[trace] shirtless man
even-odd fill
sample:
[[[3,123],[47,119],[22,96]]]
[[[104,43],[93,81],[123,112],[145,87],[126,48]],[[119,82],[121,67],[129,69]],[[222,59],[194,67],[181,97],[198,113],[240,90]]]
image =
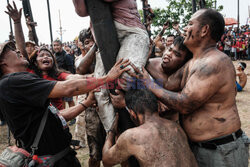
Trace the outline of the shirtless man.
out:
[[[110,166],[124,162],[133,154],[139,162],[140,166],[147,167],[158,167],[162,166],[166,167],[170,166],[183,167],[193,167],[197,166],[195,158],[191,151],[187,142],[187,137],[179,125],[171,121],[162,118],[158,116],[157,107],[158,109],[157,99],[150,91],[143,89],[131,90],[127,92],[125,97],[127,109],[133,121],[137,126],[136,128],[128,129],[118,137],[116,144],[114,144],[115,136],[117,132],[118,114],[111,128],[108,132],[106,141],[103,150],[103,162],[104,166]]]
[[[183,37],[176,37],[174,41],[170,48],[164,52],[164,54],[162,58],[153,58],[149,59],[148,64],[147,62],[146,68],[151,76],[159,83],[162,85],[166,85],[167,80],[168,82],[168,77],[170,76],[180,68],[189,60],[192,58],[192,54],[186,47],[183,43],[184,39]],[[170,111],[164,104],[159,101],[159,112],[162,117],[173,120],[178,122],[178,113],[172,110]],[[118,95],[114,95],[110,94],[110,95],[112,99],[112,103],[115,108],[122,108],[122,104],[121,99],[123,99],[123,93],[120,91],[116,90],[116,91]],[[173,84],[172,88],[168,87],[169,90],[179,91]]]
[[[245,72],[244,71],[246,67],[246,63],[242,62],[239,62],[237,69],[236,77],[237,75],[239,79],[239,82],[236,81],[237,91],[239,92],[243,91],[242,90],[245,86],[247,82],[247,76]]]
[[[222,15],[216,11],[211,9],[203,9],[196,12],[191,18],[185,30],[185,38],[184,43],[193,54],[193,58],[182,68],[169,78],[169,82],[173,81],[177,87],[180,86],[182,92],[174,92],[158,87],[147,86],[150,84],[145,84],[168,108],[179,111],[182,115],[182,124],[185,131],[193,145],[193,151],[200,166],[248,166],[248,148],[244,143],[242,139],[242,133],[240,120],[236,104],[235,96],[236,92],[236,73],[233,65],[228,56],[216,49],[216,42],[219,41],[224,32],[225,23]],[[143,72],[136,76],[145,80],[149,78],[148,73],[144,69]]]
[[[166,85],[169,76],[176,72],[177,70],[183,66],[186,62],[192,58],[192,54],[186,47],[183,43],[184,39],[185,38],[178,36],[180,37],[176,37],[169,49],[165,50],[165,51],[162,58],[155,58],[149,59],[148,63],[146,67],[146,68],[151,76],[157,81],[163,85]],[[163,103],[159,101],[159,115],[163,117],[178,122],[179,120],[178,116],[178,112],[177,112],[173,110],[169,110]],[[176,91],[180,91],[175,89],[177,87],[173,86],[171,89],[169,85],[168,90]]]

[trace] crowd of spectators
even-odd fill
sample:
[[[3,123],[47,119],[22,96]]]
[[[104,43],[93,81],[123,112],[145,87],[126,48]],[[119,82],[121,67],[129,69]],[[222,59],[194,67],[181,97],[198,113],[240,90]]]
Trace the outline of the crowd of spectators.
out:
[[[250,30],[249,25],[244,25],[239,28],[239,31],[237,27],[233,28],[234,27],[227,27],[226,26],[224,35],[223,35],[217,45],[218,49],[222,51],[232,58],[232,60],[250,60],[249,46],[249,42]]]

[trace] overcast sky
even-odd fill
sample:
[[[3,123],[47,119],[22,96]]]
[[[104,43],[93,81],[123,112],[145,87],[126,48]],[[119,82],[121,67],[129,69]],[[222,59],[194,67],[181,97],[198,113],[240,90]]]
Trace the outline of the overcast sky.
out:
[[[58,32],[59,28],[59,9],[61,14],[61,22],[63,30],[65,30],[63,36],[63,41],[72,41],[78,34],[80,30],[89,26],[89,17],[82,18],[77,15],[74,10],[74,6],[73,5],[72,0],[50,0],[51,17],[52,21],[53,37],[55,39],[60,37]],[[48,19],[47,4],[47,0],[30,0],[31,5],[34,19],[38,24],[36,28],[37,34],[40,42],[45,43],[50,43],[50,36]],[[0,0],[0,19],[1,23],[0,28],[0,42],[3,42],[8,39],[9,31],[10,33],[9,19],[5,13],[7,2],[7,0]],[[237,19],[237,0],[217,0],[217,5],[224,5],[224,10],[223,8],[222,14],[226,17],[233,17]],[[248,6],[250,6],[250,0],[240,0],[240,24],[246,24],[247,18],[249,15],[248,10]],[[158,7],[163,8],[167,6],[167,0],[148,0],[152,7]],[[24,21],[24,17],[22,17],[22,23],[25,37],[27,41],[27,36],[28,31]],[[22,4],[20,0],[15,0],[18,8],[22,8]],[[137,0],[138,8],[141,8],[141,0]],[[12,0],[9,1],[12,3]]]

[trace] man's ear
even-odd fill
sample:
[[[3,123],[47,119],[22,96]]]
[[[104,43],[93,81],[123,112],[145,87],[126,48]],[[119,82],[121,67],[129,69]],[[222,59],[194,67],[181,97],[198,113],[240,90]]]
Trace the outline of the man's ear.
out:
[[[209,32],[210,30],[210,26],[207,24],[203,26],[201,30],[201,36],[202,38],[206,36]]]

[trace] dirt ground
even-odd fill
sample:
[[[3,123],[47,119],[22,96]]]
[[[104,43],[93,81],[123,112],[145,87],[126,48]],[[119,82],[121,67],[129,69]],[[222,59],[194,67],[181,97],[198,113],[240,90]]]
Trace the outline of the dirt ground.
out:
[[[250,61],[244,61],[247,65],[246,72],[248,76],[248,82],[246,86],[242,92],[238,93],[236,98],[237,102],[237,105],[240,117],[241,118],[242,128],[246,133],[249,137],[250,135]],[[8,146],[7,130],[7,126],[6,125],[4,126],[0,126],[0,154],[6,146]],[[78,155],[77,156],[80,161],[82,165],[82,167],[87,167],[88,165],[88,160],[89,156],[87,147],[83,149],[77,150]],[[72,126],[70,127],[72,134],[74,131],[74,126]],[[233,61],[234,64],[236,67],[239,61]],[[11,144],[14,144],[14,141],[12,136],[11,140]],[[116,166],[118,167],[120,165]],[[250,158],[249,161],[250,163]]]

